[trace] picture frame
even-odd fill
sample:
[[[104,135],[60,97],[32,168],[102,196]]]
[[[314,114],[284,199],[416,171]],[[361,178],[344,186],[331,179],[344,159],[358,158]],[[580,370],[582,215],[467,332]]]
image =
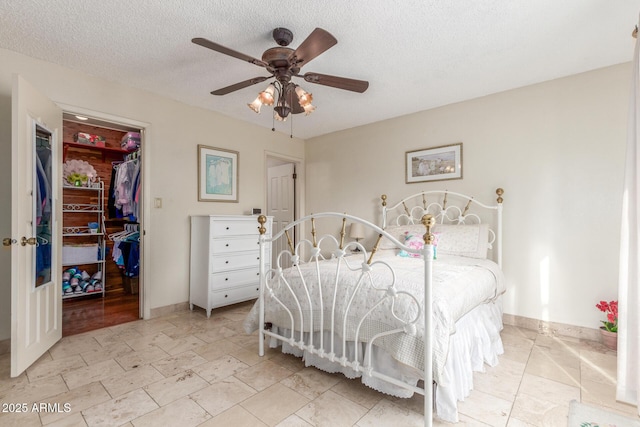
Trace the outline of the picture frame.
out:
[[[198,145],[198,201],[217,202],[238,202],[238,188],[239,152],[235,151],[202,145]]]
[[[406,168],[405,175],[407,184],[412,183],[447,180],[462,179],[462,142],[453,144],[434,147],[411,151],[407,151],[405,156]]]

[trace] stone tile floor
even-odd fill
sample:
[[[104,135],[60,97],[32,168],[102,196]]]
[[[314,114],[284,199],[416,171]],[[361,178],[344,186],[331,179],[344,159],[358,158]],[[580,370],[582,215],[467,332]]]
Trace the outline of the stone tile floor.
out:
[[[7,411],[9,404],[26,404],[27,413],[0,412],[0,426],[173,426],[332,426],[422,426],[422,398],[400,399],[389,397],[362,386],[359,381],[305,367],[300,359],[271,350],[261,359],[257,354],[257,336],[246,336],[241,324],[252,304],[245,303],[216,310],[208,320],[203,310],[185,311],[145,321],[136,321],[64,338],[18,378],[9,378],[10,357],[7,342],[0,343],[0,402]],[[498,366],[474,375],[475,390],[459,406],[460,426],[566,426],[569,402],[574,399],[629,416],[635,415],[635,408],[615,402],[616,355],[598,343],[543,335],[531,330],[506,325],[502,333],[505,350]],[[33,404],[60,404],[58,410],[31,411]],[[434,425],[451,425],[436,419]]]

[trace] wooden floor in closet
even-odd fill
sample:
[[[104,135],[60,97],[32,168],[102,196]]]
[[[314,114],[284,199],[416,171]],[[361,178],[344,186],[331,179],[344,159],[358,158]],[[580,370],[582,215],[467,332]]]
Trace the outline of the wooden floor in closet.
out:
[[[125,293],[124,290],[115,290],[106,293],[103,298],[99,295],[77,298],[63,300],[62,329],[62,333],[63,337],[72,335],[132,321],[139,319],[139,295],[135,294]]]

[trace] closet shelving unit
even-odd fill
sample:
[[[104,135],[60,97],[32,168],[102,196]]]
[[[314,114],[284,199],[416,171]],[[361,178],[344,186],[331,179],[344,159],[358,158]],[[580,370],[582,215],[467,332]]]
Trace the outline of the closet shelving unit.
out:
[[[103,161],[108,157],[114,157],[119,158],[129,153],[129,152],[123,149],[118,148],[106,147],[101,147],[93,145],[73,142],[69,142],[65,141],[63,144],[63,162],[66,160],[67,154],[69,150],[85,150],[95,152],[99,152],[102,156]]]
[[[104,297],[105,293],[105,258],[106,252],[105,248],[104,197],[104,183],[100,181],[89,186],[79,186],[63,185],[63,203],[62,208],[63,218],[69,219],[75,216],[79,219],[91,218],[91,222],[98,222],[97,232],[93,232],[88,225],[82,225],[64,226],[62,231],[63,243],[62,266],[65,271],[66,267],[87,266],[97,267],[96,271],[91,271],[90,275],[100,271],[102,291],[62,294],[64,299],[100,294]],[[74,199],[85,199],[92,203],[66,203],[67,199],[74,195]],[[81,241],[86,245],[80,246],[73,243]],[[92,242],[86,244],[87,240]]]

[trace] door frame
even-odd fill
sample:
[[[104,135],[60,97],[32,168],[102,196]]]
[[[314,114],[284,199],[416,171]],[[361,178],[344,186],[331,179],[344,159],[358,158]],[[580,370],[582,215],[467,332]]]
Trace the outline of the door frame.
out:
[[[283,162],[295,164],[296,182],[294,186],[295,190],[294,215],[295,220],[300,219],[305,211],[305,175],[306,177],[304,159],[275,152],[265,150],[264,155],[264,197],[263,206],[265,207],[264,212],[266,214],[268,203],[268,174],[269,160],[272,159]],[[304,224],[302,224],[300,230],[300,235],[304,235]]]
[[[139,292],[139,314],[140,318],[147,319],[151,317],[150,312],[150,292],[147,292],[145,284],[145,274],[147,267],[151,265],[151,251],[152,245],[150,234],[146,233],[147,229],[151,230],[151,222],[150,218],[151,208],[150,186],[151,168],[151,124],[149,123],[127,118],[121,116],[110,114],[72,105],[55,102],[65,113],[84,116],[112,123],[140,129],[141,133],[141,144],[143,152],[142,159],[142,214],[139,219],[141,232],[140,259]]]

